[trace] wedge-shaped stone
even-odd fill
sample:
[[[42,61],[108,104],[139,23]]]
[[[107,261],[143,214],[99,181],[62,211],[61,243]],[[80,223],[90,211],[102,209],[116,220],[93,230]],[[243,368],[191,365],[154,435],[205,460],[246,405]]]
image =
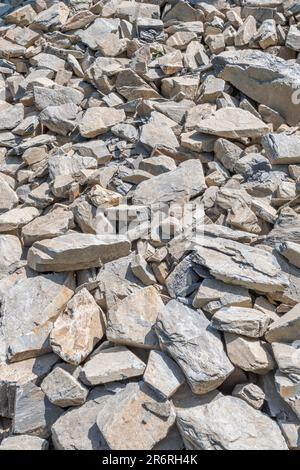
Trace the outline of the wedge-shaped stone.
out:
[[[290,263],[298,268],[300,268],[300,246],[298,243],[288,242],[284,242],[279,245],[278,250],[289,262]],[[0,219],[1,221],[1,216]]]
[[[277,134],[271,133],[263,137],[262,142],[263,147],[266,155],[270,161],[273,165],[280,164],[296,164],[300,163],[300,135],[295,135]]]
[[[270,317],[258,310],[250,308],[232,307],[227,308],[223,308],[216,312],[213,317],[211,323],[212,327],[220,331],[224,331],[241,335],[254,338],[262,337],[265,333],[271,321]]]
[[[113,383],[108,390],[104,387],[97,387],[93,389],[89,395],[87,402],[83,406],[72,408],[62,415],[54,424],[51,429],[53,442],[55,450],[109,450],[97,426],[96,421],[98,413],[112,396],[120,391],[120,386],[113,386]]]
[[[33,207],[22,207],[20,208],[16,208],[4,213],[0,215],[0,232],[9,232],[17,229],[31,222],[35,218],[39,216],[40,212],[37,208]]]
[[[168,401],[161,400],[147,385],[142,383],[129,383],[123,391],[113,397],[108,401],[107,405],[102,408],[97,417],[97,424],[107,444],[111,450],[150,450],[158,443],[167,436],[168,432],[175,421],[175,412],[172,404]]]
[[[4,101],[0,101],[0,131],[13,129],[19,125],[22,121],[24,117],[24,106],[21,104],[12,105]]]
[[[181,408],[177,410],[177,421],[180,431],[189,450],[288,450],[286,443],[277,424],[271,418],[257,410],[254,409],[242,400],[238,398],[227,396],[213,400],[209,403],[188,408]]]
[[[159,93],[153,88],[149,85],[132,70],[127,69],[120,72],[117,77],[116,86],[118,93],[128,100],[135,100],[141,98],[143,99],[160,98]]]
[[[93,138],[108,131],[115,125],[125,120],[126,116],[123,110],[118,110],[113,108],[99,107],[92,107],[86,111],[82,120],[79,127],[80,133],[83,137],[89,138]]]
[[[143,375],[146,365],[134,354],[128,349],[122,346],[116,346],[103,349],[93,355],[85,364],[80,374],[80,378],[85,384],[93,386],[116,381],[124,380]]]
[[[59,86],[53,89],[44,87],[34,86],[33,91],[35,104],[38,110],[42,111],[46,108],[56,106],[61,106],[65,104],[70,104],[79,105],[84,98],[83,93],[71,87]]]
[[[149,357],[146,370],[143,378],[145,382],[157,392],[165,398],[170,398],[185,381],[185,378],[179,366],[165,353],[158,351],[151,351]]]
[[[164,174],[159,175],[139,184],[133,196],[133,200],[134,204],[150,205],[161,202],[166,203],[181,200],[187,200],[192,197],[199,195],[206,189],[206,185],[201,162],[197,160],[191,160],[181,164],[177,169]]]
[[[212,276],[224,282],[245,287],[263,292],[283,291],[289,284],[288,276],[281,272],[280,267],[275,258],[272,254],[264,250],[239,243],[234,241],[223,239],[203,238],[200,244],[195,245],[195,253],[193,259],[195,263],[207,268]]]
[[[62,409],[52,404],[47,398],[41,389],[32,383],[27,384],[27,385],[19,387],[16,392],[14,416],[12,430],[13,434],[24,434],[33,435],[42,438],[48,438],[51,433],[51,427],[63,412]]]
[[[277,371],[275,375],[275,383],[277,390],[282,398],[291,408],[299,420],[300,420],[300,377],[295,375],[296,376],[289,376]]]
[[[240,336],[230,333],[225,333],[225,336],[227,353],[231,361],[234,365],[247,372],[252,372],[259,375],[266,375],[269,371],[274,369],[275,365],[271,352],[270,345],[263,341]]]
[[[232,393],[232,395],[244,401],[253,407],[253,408],[258,410],[262,408],[265,400],[265,395],[262,389],[253,383],[247,384],[240,384],[236,385]]]
[[[38,28],[44,31],[48,31],[54,28],[61,27],[66,21],[68,17],[70,11],[67,5],[63,2],[58,2],[46,9],[41,11],[34,19],[33,24]]]
[[[266,334],[267,341],[271,343],[276,342],[291,342],[296,341],[300,339],[300,304],[295,305],[289,312],[285,314],[275,322],[271,324]]]
[[[197,129],[201,133],[219,136],[220,137],[232,139],[237,139],[245,137],[254,138],[259,137],[267,133],[269,129],[265,123],[248,111],[238,108],[222,108],[214,112],[212,116],[204,119],[198,124]]]
[[[60,272],[87,269],[94,267],[98,267],[107,262],[129,254],[130,250],[130,243],[125,236],[111,235],[99,235],[85,234],[74,232],[69,233],[58,237],[54,239],[49,239],[37,242],[30,248],[28,255],[28,264],[35,270],[43,272],[52,271]]]
[[[16,193],[0,173],[0,192],[1,196],[0,201],[0,214],[4,212],[8,211],[14,208],[18,203],[19,199]]]
[[[108,316],[108,326],[106,334],[108,340],[114,343],[121,344],[149,349],[158,348],[158,340],[154,328],[158,315],[165,313],[165,307],[157,291],[154,287],[151,286],[140,290],[132,294],[109,309]]]
[[[63,274],[50,274],[25,278],[19,280],[3,295],[1,306],[1,326],[5,341],[7,354],[11,361],[18,361],[39,356],[51,351],[49,336],[54,322],[64,306],[72,296],[75,286],[75,282],[72,274],[61,273]]]
[[[88,393],[88,389],[81,384],[70,373],[58,366],[44,379],[40,387],[52,404],[65,408],[66,407],[81,405],[85,403]]]
[[[97,18],[89,27],[83,30],[79,30],[78,35],[82,42],[89,47],[94,50],[96,50],[98,46],[98,40],[100,40],[106,35],[112,33],[117,33],[120,21],[118,18],[114,19],[115,18]]]
[[[23,227],[22,231],[22,235],[23,241],[25,246],[31,246],[34,242],[45,239],[49,239],[57,237],[66,233],[74,226],[73,213],[62,206],[56,207],[45,215],[36,218]],[[1,220],[0,225],[1,227]]]
[[[40,120],[48,129],[57,134],[65,136],[72,132],[76,126],[75,118],[76,119],[79,108],[75,104],[71,103],[67,103],[59,106],[49,106],[42,111],[39,116]]]
[[[230,51],[222,53],[214,57],[213,64],[218,73],[224,80],[229,82],[239,90],[257,102],[265,105],[278,112],[285,118],[289,125],[297,125],[300,120],[300,108],[297,100],[293,99],[293,96],[299,97],[300,81],[300,65],[296,63],[291,64],[286,68],[286,61],[272,54],[256,50],[240,50],[238,51]]]
[[[202,312],[198,312],[187,307],[175,300],[173,300],[167,304],[165,311],[160,314],[157,321],[156,329],[160,342],[161,348],[165,351],[178,363],[185,375],[194,393],[199,394],[205,394],[219,387],[234,370],[224,350],[220,334],[212,329],[210,327],[209,321]]]
[[[66,362],[77,365],[84,361],[92,351],[97,342],[101,340],[105,332],[105,326],[104,315],[91,294],[84,288],[77,293],[68,303],[65,310],[57,319],[51,333],[51,344],[53,351],[57,354]]]

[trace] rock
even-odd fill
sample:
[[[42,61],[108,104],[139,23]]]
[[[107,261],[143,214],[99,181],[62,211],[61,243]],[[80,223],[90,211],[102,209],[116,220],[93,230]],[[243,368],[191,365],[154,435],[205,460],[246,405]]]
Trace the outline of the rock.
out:
[[[76,233],[69,232],[52,240],[48,239],[41,241],[35,242],[28,252],[28,263],[31,268],[41,272],[54,271],[58,272],[67,271],[80,270],[93,267],[98,267],[107,262],[122,256],[126,256],[130,250],[130,242],[123,236],[106,236]]]
[[[150,123],[143,126],[140,137],[140,142],[147,148],[153,149],[157,146],[163,146],[169,148],[175,148],[179,146],[178,141],[172,129],[167,127],[167,133],[162,135],[160,126],[150,122]]]
[[[282,291],[289,283],[288,278],[282,273],[276,260],[272,254],[260,249],[247,246],[234,241],[222,239],[203,238],[200,245],[195,246],[195,253],[193,257],[193,261],[198,264],[207,268],[212,276],[224,282],[249,288],[263,292]]]
[[[213,59],[213,63],[222,78],[230,83],[249,97],[261,104],[264,104],[277,111],[285,118],[289,125],[296,125],[300,119],[300,113],[298,103],[291,97],[296,93],[299,88],[299,74],[300,66],[296,63],[286,69],[285,60],[262,51],[254,50],[245,50],[243,51],[233,51],[225,52],[217,56]]]
[[[98,414],[97,421],[97,425],[107,444],[111,450],[142,450],[151,449],[159,442],[166,437],[175,420],[175,412],[172,405],[169,401],[162,401],[144,383],[129,383],[123,391],[111,398]],[[132,407],[136,411],[132,414]]]
[[[202,120],[197,126],[197,130],[205,134],[215,135],[221,137],[231,139],[238,139],[244,137],[254,138],[262,136],[267,133],[269,129],[268,126],[249,112],[238,108],[224,108],[216,111],[212,116]]]
[[[300,163],[300,137],[296,135],[274,134],[270,133],[263,137],[262,142],[263,147],[267,156],[272,164],[293,164]]]
[[[143,375],[145,368],[145,364],[134,354],[128,349],[122,346],[116,346],[114,347],[109,347],[99,351],[99,353],[95,353],[85,364],[80,375],[81,380],[87,385],[92,386],[123,380]]]
[[[274,363],[269,346],[263,341],[245,337],[238,336],[231,333],[225,333],[226,348],[228,356],[231,362],[236,366],[247,372],[252,372],[259,375],[263,375],[274,369]]]
[[[10,232],[22,227],[27,224],[40,215],[40,211],[34,207],[23,207],[21,208],[16,208],[4,213],[0,215],[0,232]]]
[[[4,212],[8,211],[12,209],[17,205],[19,200],[17,195],[14,191],[0,174],[0,190],[1,194],[0,207],[0,214]]]
[[[239,398],[247,403],[255,409],[259,410],[263,407],[265,395],[261,388],[254,384],[240,384],[235,387],[232,393],[233,396]]]
[[[246,19],[244,23],[240,26],[236,34],[235,39],[235,46],[244,46],[248,44],[256,34],[257,32],[256,25],[256,21],[254,17],[250,15]]]
[[[133,199],[134,204],[148,205],[155,204],[159,202],[167,203],[173,201],[194,197],[203,193],[206,188],[206,185],[204,179],[202,166],[200,162],[195,160],[182,163],[177,169],[161,175],[156,176],[139,184],[134,194]],[[152,191],[155,185],[155,193]]]
[[[74,225],[73,215],[71,211],[67,210],[63,207],[58,206],[50,211],[47,215],[38,217],[33,220],[27,224],[23,226],[22,231],[22,235],[23,241],[25,246],[31,246],[34,242],[46,239],[54,238],[67,233]]]
[[[120,344],[148,349],[158,348],[158,339],[155,333],[155,325],[158,315],[165,311],[165,307],[157,291],[154,287],[150,286],[133,293],[110,308],[108,312],[108,325],[106,333],[107,339],[113,343]]]
[[[0,110],[1,114],[0,123],[0,131],[13,129],[19,125],[22,121],[24,117],[24,106],[21,104],[12,105],[4,101],[0,101]]]
[[[212,327],[220,331],[225,331],[253,338],[260,338],[265,334],[271,321],[269,317],[260,311],[255,309],[249,308],[235,307],[223,308],[217,311],[214,315],[211,322]]]
[[[300,401],[299,397],[300,381],[299,376],[291,377],[281,373],[282,372],[276,372],[275,377],[275,384],[278,391],[280,395],[283,399],[291,408],[299,420],[300,418]]]
[[[105,332],[105,322],[103,313],[96,303],[92,295],[86,289],[82,289],[69,301],[65,309],[55,322],[51,334],[51,344],[53,351],[57,354],[66,362],[77,365],[84,361],[92,351],[94,347],[102,338]]]
[[[57,88],[53,89],[38,86],[34,86],[33,91],[35,105],[40,112],[50,107],[59,107],[65,105],[65,104],[78,105],[80,104],[83,98],[83,94],[79,91],[73,88],[69,87],[61,86]],[[68,107],[68,110],[74,110],[74,107]],[[57,117],[60,110],[55,110]],[[66,108],[59,108],[62,109]]]
[[[103,387],[95,387],[91,392],[86,403],[79,407],[72,408],[59,417],[51,428],[54,447],[57,450],[109,450],[104,441],[102,436],[96,424],[97,415],[102,408],[113,395],[119,391],[115,386],[108,390]]]
[[[46,8],[46,10],[42,11],[34,18],[33,23],[36,27],[42,30],[47,31],[62,25],[66,22],[69,14],[69,7],[62,2],[58,2],[53,5],[49,8]]]
[[[63,408],[81,405],[85,403],[89,391],[77,381],[73,376],[59,366],[54,368],[52,372],[44,379],[41,385],[41,388],[51,403],[52,403]]]
[[[272,350],[277,364],[281,372],[290,375],[295,374],[300,376],[300,361],[299,363],[300,352],[297,341],[289,344],[287,343],[272,342]]]
[[[300,314],[299,303],[294,308],[270,325],[268,330],[266,336],[267,341],[271,343],[276,342],[290,342],[294,341],[299,340],[299,330]]]
[[[78,108],[75,104],[71,103],[67,103],[59,106],[48,106],[41,112],[39,117],[42,124],[46,126],[50,130],[58,134],[66,136],[74,131],[76,127],[76,122],[75,122],[78,112]]]
[[[21,279],[9,288],[2,297],[1,301],[1,329],[4,335],[6,346],[7,355],[10,361],[19,361],[30,358],[39,356],[51,351],[49,336],[54,322],[64,306],[72,296],[75,287],[73,274],[63,273],[61,274],[48,274],[40,276],[33,276]]]
[[[16,392],[14,416],[12,428],[13,434],[26,434],[36,436],[42,438],[48,438],[51,432],[51,427],[63,412],[62,409],[50,403],[50,402],[40,388],[30,382],[29,384],[19,387]]]
[[[300,268],[300,246],[298,243],[288,242],[284,242],[279,245],[278,250],[289,262],[290,263],[298,268]],[[1,221],[1,216],[0,219]]]
[[[11,436],[4,439],[3,440],[0,445],[0,451],[7,450],[14,451],[19,450],[23,450],[21,451],[27,450],[31,451],[48,450],[49,445],[47,440],[34,436],[24,435],[18,436]]]
[[[180,431],[189,450],[254,450],[288,450],[285,441],[277,424],[268,417],[259,411],[254,409],[242,400],[238,398],[227,396],[213,400],[209,403],[189,408],[180,408],[177,412],[177,420]],[[229,427],[226,424],[231,423]]]
[[[166,308],[158,317],[156,328],[162,350],[167,352],[178,364],[184,373],[194,393],[202,395],[218,388],[232,372],[233,368],[225,353],[220,335],[209,327],[209,322],[206,318],[203,313],[194,311],[175,300],[173,300],[168,303]]]
[[[115,125],[125,120],[125,114],[123,110],[117,110],[112,108],[99,107],[101,108],[91,108],[87,110],[85,114],[79,127],[80,133],[83,137],[89,138],[93,138],[99,135],[103,134],[109,130]]]
[[[20,263],[23,249],[19,240],[16,236],[12,235],[0,235],[0,278],[2,277],[11,271],[13,272],[18,266]]]
[[[300,51],[300,34],[299,30],[296,25],[291,25],[288,32],[286,39],[286,46],[296,51]]]
[[[145,260],[141,255],[136,255],[131,264],[131,268],[133,273],[145,286],[149,286],[154,284],[156,283],[156,279],[150,267]]]
[[[248,308],[252,306],[251,298],[247,289],[241,287],[229,285],[217,280],[208,278],[209,279],[204,279],[195,296],[193,302],[193,306],[196,308],[201,308],[207,312],[213,314],[220,309],[224,307],[239,307]]]
[[[146,384],[148,385],[165,398],[168,399],[174,394],[185,381],[185,377],[176,363],[167,355],[159,351],[151,351],[149,357],[146,369],[143,378]]]

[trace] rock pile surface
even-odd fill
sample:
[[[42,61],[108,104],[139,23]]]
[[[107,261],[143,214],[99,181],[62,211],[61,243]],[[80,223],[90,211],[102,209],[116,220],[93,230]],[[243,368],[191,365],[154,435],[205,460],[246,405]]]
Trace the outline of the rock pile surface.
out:
[[[300,5],[298,0],[211,0],[206,2],[195,0],[13,0],[0,2],[0,449],[149,450],[219,450],[300,449],[300,55]]]

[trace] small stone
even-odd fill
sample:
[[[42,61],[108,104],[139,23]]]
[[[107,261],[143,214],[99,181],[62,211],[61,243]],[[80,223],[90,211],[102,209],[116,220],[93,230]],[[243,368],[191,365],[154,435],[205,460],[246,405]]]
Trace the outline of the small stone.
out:
[[[185,378],[179,367],[169,356],[162,352],[158,351],[151,351],[149,357],[146,369],[144,374],[143,379],[148,385],[165,398],[169,399],[179,388],[185,381]]]
[[[269,329],[266,333],[266,337],[267,341],[271,343],[276,342],[290,342],[299,340],[300,313],[300,304],[295,305],[291,310],[276,321],[270,325]]]
[[[262,143],[263,147],[268,158],[273,165],[280,164],[295,164],[300,163],[300,137],[297,135],[273,134],[268,134],[262,138]]]
[[[30,451],[35,451],[48,450],[49,444],[46,440],[35,436],[23,435],[18,436],[11,436],[4,439],[3,440],[0,445],[0,450],[3,451],[7,450],[14,451],[18,450],[23,451],[27,450]]]
[[[254,384],[251,383],[247,384],[240,384],[235,387],[232,393],[233,396],[239,398],[243,400],[255,409],[260,410],[263,406],[265,398],[265,395],[262,389]]]
[[[118,110],[111,108],[99,107],[101,108],[91,108],[87,110],[85,114],[79,127],[80,133],[83,137],[89,138],[93,138],[99,135],[103,134],[109,130],[115,125],[125,120],[125,114],[123,110]]]
[[[122,346],[117,346],[113,347],[109,347],[94,354],[85,364],[80,374],[81,381],[90,386],[98,385],[116,381],[119,381],[141,376],[144,372],[146,366],[139,358],[128,349]]]
[[[286,374],[291,375],[293,374],[300,375],[300,349],[297,341],[290,343],[282,343],[272,342],[272,348],[274,356],[280,371]]]
[[[41,388],[51,403],[52,403],[63,408],[81,405],[85,403],[89,391],[83,386],[70,374],[65,370],[57,366],[53,370],[43,381],[41,385]]]
[[[132,271],[137,278],[146,286],[150,286],[151,285],[156,284],[156,279],[153,273],[153,272],[148,264],[142,256],[138,254],[139,255],[136,255],[131,264],[131,267]]]
[[[22,227],[29,223],[34,219],[40,215],[40,211],[34,207],[22,207],[20,208],[16,208],[4,213],[0,215],[0,232],[8,232],[13,231]]]
[[[257,309],[237,307],[231,306],[233,307],[223,308],[217,311],[214,315],[211,322],[212,327],[220,331],[225,331],[253,338],[258,338],[263,337],[271,321],[269,317]]]

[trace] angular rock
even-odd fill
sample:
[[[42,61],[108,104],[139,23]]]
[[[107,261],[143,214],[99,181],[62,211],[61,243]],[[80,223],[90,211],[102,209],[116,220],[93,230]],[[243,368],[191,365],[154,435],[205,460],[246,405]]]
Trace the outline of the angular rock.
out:
[[[266,155],[270,161],[273,165],[280,164],[295,164],[300,163],[300,137],[297,135],[275,134],[270,133],[263,137],[262,142],[263,147]]]
[[[26,225],[23,226],[22,231],[22,235],[23,241],[25,246],[31,246],[34,242],[45,239],[49,239],[57,237],[64,234],[68,232],[70,228],[73,228],[74,224],[73,215],[71,211],[67,210],[63,207],[57,206],[46,215],[38,217],[33,220]]]
[[[8,437],[1,442],[0,447],[0,451],[6,450],[15,451],[19,450],[22,451],[26,450],[31,451],[35,451],[48,450],[49,444],[47,440],[35,436],[23,435],[18,436],[12,436]]]
[[[42,381],[41,388],[51,403],[63,408],[81,405],[85,403],[89,390],[82,385],[70,374],[65,370],[58,366]]]
[[[146,384],[148,385],[165,398],[169,399],[185,381],[185,378],[180,368],[169,356],[162,352],[158,351],[151,351],[149,357],[146,369],[143,378]]]
[[[251,383],[247,384],[240,384],[235,387],[232,393],[233,396],[239,398],[244,401],[250,405],[255,409],[259,410],[263,407],[265,395],[261,388],[254,384]]]
[[[229,307],[227,308],[223,308],[217,311],[214,315],[211,322],[212,327],[220,331],[225,331],[231,333],[233,333],[252,338],[258,338],[263,337],[271,321],[269,317],[260,311],[252,308]]]
[[[266,334],[267,341],[271,343],[276,342],[290,342],[299,340],[300,314],[300,304],[298,304],[275,322],[271,324]]]
[[[101,108],[91,108],[87,110],[81,122],[79,127],[80,133],[83,137],[89,138],[93,138],[108,131],[115,125],[119,123],[124,121],[126,116],[123,110],[118,110],[111,108],[99,107]]]

